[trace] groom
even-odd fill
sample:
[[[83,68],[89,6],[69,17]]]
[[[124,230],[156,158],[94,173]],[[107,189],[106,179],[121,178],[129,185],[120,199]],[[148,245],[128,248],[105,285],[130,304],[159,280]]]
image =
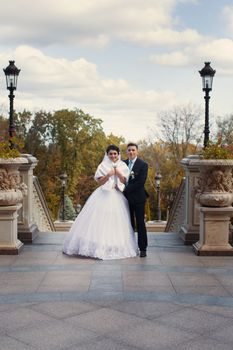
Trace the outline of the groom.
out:
[[[147,241],[147,233],[145,225],[145,203],[148,195],[145,190],[144,185],[147,177],[148,169],[148,164],[142,160],[138,158],[138,145],[134,143],[128,143],[126,151],[128,158],[125,162],[128,166],[130,171],[130,175],[124,191],[125,196],[129,202],[129,206],[131,219],[131,223],[134,230],[137,226],[138,238],[138,245],[140,252],[140,257],[146,257]]]

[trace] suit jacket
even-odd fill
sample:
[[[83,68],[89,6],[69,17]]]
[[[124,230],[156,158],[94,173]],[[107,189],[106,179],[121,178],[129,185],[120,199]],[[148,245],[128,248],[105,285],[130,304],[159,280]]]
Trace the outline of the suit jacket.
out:
[[[124,193],[126,197],[130,203],[136,203],[145,202],[148,196],[147,192],[145,190],[144,185],[147,177],[148,169],[148,164],[142,160],[138,158],[137,158],[131,171],[128,182],[125,188]],[[125,163],[128,165],[129,160],[125,160]]]

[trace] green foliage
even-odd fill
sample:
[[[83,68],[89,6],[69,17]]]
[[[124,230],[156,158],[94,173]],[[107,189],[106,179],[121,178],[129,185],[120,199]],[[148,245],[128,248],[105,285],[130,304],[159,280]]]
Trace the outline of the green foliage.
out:
[[[0,140],[0,158],[8,159],[11,158],[15,158],[20,156],[20,153],[19,148],[22,148],[23,144],[22,143],[18,138],[14,137],[13,137],[9,139],[11,140],[4,140],[2,137]],[[14,146],[12,149],[11,145],[15,145]]]
[[[54,219],[57,217],[59,209],[61,183],[59,177],[61,173],[66,172],[68,176],[67,193],[75,206],[79,202],[82,206],[91,193],[97,186],[94,176],[97,166],[102,159],[107,145],[111,143],[119,144],[123,142],[123,138],[112,135],[106,136],[102,128],[102,120],[93,117],[79,109],[68,110],[64,109],[53,112],[39,111],[34,114],[26,110],[22,112],[14,114],[17,138],[24,140],[24,153],[30,153],[38,159],[38,163],[34,171],[40,182],[49,208]],[[8,133],[8,119],[0,116],[0,136],[5,137]]]
[[[207,146],[203,149],[203,151],[202,155],[204,159],[232,159],[233,157],[233,151],[232,146],[228,146],[222,145],[222,141],[220,137],[216,143],[214,143],[209,141]]]
[[[65,201],[64,212],[64,216],[65,220],[75,220],[76,216],[76,214],[72,201],[69,197],[70,196],[65,195]],[[59,218],[61,221],[62,217],[62,205],[60,205],[59,214]]]

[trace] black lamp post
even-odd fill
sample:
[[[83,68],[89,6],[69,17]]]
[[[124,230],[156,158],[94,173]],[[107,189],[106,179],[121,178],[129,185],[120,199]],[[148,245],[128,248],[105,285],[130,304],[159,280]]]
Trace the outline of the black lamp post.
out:
[[[13,109],[14,94],[14,90],[16,90],[17,86],[17,81],[20,70],[14,65],[14,61],[9,61],[9,64],[7,68],[3,69],[4,72],[6,77],[6,82],[7,88],[10,92],[9,97],[10,101],[9,120],[9,135],[11,148],[13,148],[13,145],[11,139],[15,134],[15,130],[13,114],[14,110]]]
[[[61,185],[62,189],[61,194],[61,200],[62,212],[61,210],[62,217],[62,221],[65,221],[65,191],[67,180],[67,175],[68,174],[64,173],[59,176],[59,177],[61,181]]]
[[[205,66],[199,72],[202,78],[203,91],[205,92],[205,98],[204,96],[205,102],[205,118],[204,137],[204,149],[207,145],[209,140],[209,132],[210,134],[209,125],[209,100],[210,98],[209,93],[212,89],[213,78],[215,74],[216,71],[212,69],[211,65],[210,67],[210,62],[205,62]]]
[[[159,221],[161,221],[161,217],[160,200],[160,183],[162,176],[160,173],[156,173],[155,178],[156,189],[157,193],[156,204],[156,219]]]
[[[76,206],[76,215],[78,216],[82,208],[81,204],[79,202]]]

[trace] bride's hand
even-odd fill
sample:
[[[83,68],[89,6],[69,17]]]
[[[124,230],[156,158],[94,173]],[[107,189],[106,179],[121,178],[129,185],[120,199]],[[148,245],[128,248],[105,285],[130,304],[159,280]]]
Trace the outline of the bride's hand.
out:
[[[123,174],[116,168],[116,172],[115,173],[116,175],[123,184],[125,184],[126,180]]]
[[[115,174],[119,177],[123,176],[121,172],[116,168],[115,169]]]
[[[114,168],[110,170],[107,175],[109,177],[113,175],[115,175],[115,169]]]

